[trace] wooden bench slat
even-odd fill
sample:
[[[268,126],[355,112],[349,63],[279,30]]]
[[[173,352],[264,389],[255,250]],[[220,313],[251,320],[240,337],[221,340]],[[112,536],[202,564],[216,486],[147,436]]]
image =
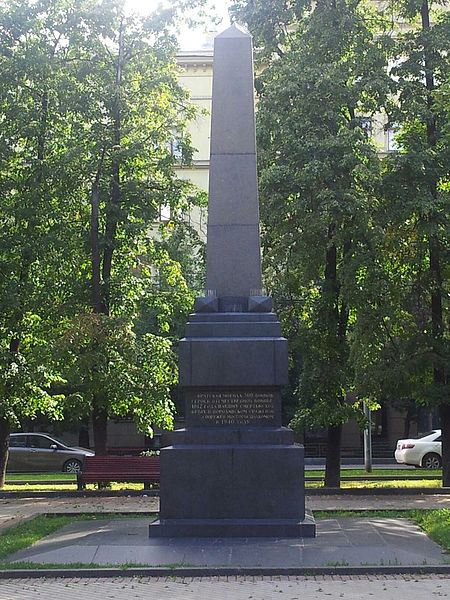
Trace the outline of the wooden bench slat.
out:
[[[145,457],[103,456],[101,457],[86,457],[83,466],[83,471],[77,475],[78,487],[80,490],[85,483],[105,481],[130,482],[141,482],[145,484],[159,482],[160,472],[160,461],[159,456]]]

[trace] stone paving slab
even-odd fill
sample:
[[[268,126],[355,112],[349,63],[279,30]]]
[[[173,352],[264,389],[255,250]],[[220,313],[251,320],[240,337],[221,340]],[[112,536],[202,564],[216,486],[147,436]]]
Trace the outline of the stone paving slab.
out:
[[[76,562],[104,565],[118,565],[130,563],[148,566],[177,565],[214,567],[306,567],[381,565],[439,565],[448,562],[449,557],[414,524],[406,519],[376,519],[358,518],[326,519],[317,521],[317,538],[281,539],[264,539],[258,538],[226,539],[188,538],[180,539],[148,538],[149,519],[134,518],[96,522],[90,521],[72,523],[39,541],[30,548],[19,551],[10,557],[10,561],[69,564]]]
[[[304,598],[310,600],[323,600],[327,598],[349,600],[423,600],[427,598],[450,598],[450,578],[446,576],[379,576],[371,576],[261,577],[157,578],[141,578],[89,579],[9,580],[0,581],[0,600],[47,600],[52,597],[61,600],[97,600],[103,598],[110,600],[153,600],[157,598],[164,600],[184,600],[189,597],[198,600],[250,600],[300,600]]]

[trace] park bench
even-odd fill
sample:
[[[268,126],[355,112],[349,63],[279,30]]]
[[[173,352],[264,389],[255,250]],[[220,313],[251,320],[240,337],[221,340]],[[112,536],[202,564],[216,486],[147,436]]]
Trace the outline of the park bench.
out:
[[[82,471],[77,476],[77,485],[79,490],[84,489],[87,483],[114,482],[121,482],[144,483],[144,489],[149,489],[150,483],[159,483],[160,475],[160,456],[87,456],[84,460]]]

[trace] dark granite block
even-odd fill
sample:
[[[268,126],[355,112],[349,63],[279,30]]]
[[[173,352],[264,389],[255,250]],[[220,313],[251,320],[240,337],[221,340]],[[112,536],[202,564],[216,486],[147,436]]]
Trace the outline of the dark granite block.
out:
[[[272,312],[273,306],[273,301],[271,297],[265,296],[250,296],[248,299],[248,308],[249,312],[268,313]]]
[[[218,297],[229,296],[239,296],[248,297],[251,289],[261,289],[261,261],[259,243],[259,228],[258,224],[248,225],[221,225],[208,225],[207,268],[206,288],[217,290]]]
[[[275,361],[275,379],[278,385],[287,385],[289,380],[288,371],[288,345],[286,339],[283,343],[276,342],[276,352],[274,353]]]
[[[270,427],[240,428],[232,428],[190,427],[164,433],[162,441],[162,446],[181,445],[199,445],[203,444],[208,445],[238,445],[242,444],[247,445],[290,445],[294,444],[294,436],[293,431],[285,427],[268,428]]]
[[[240,155],[212,155],[210,163],[210,181],[211,189],[221,189],[221,195],[220,202],[211,203],[208,215],[208,225],[254,225],[259,226],[259,211],[256,172],[256,155]]]
[[[208,387],[213,386],[275,386],[287,384],[287,341],[283,338],[270,338],[255,337],[251,338],[192,338],[180,340],[179,348],[180,370],[180,386]]]
[[[264,538],[314,538],[316,534],[316,524],[313,517],[306,515],[302,522],[294,519],[214,519],[210,520],[202,519],[158,519],[149,525],[149,537],[194,537],[237,538],[257,537]]]
[[[254,337],[281,337],[281,327],[279,322],[241,322],[226,321],[214,323],[201,323],[197,322],[193,323],[188,323],[186,327],[186,337]]]
[[[232,44],[226,39],[215,38],[215,47],[212,110],[211,129],[211,154],[254,154],[256,150],[254,111],[253,69],[252,58],[251,38],[247,36],[239,39],[234,37]]]
[[[247,312],[239,313],[226,313],[221,312],[217,313],[204,313],[200,314],[196,313],[190,313],[188,323],[197,323],[234,322],[278,322],[278,319],[275,313],[251,313]]]
[[[247,311],[247,296],[221,296],[219,299],[219,313],[241,313]]]
[[[219,306],[219,302],[217,297],[211,296],[207,296],[205,297],[197,297],[195,300],[195,311],[201,313],[206,312],[208,313],[213,312],[218,312]]]
[[[160,519],[294,519],[300,521],[304,519],[303,446],[240,445],[222,446],[189,445],[168,447],[161,450],[161,496]]]

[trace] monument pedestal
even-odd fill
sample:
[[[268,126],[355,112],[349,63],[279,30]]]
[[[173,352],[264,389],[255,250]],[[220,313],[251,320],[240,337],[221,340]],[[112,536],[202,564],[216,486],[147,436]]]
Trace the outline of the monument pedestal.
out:
[[[314,537],[315,523],[311,516],[305,514],[304,481],[304,447],[294,443],[293,431],[281,426],[281,386],[287,382],[287,342],[281,335],[280,325],[274,313],[248,313],[196,313],[190,316],[185,337],[180,343],[180,379],[186,406],[186,428],[165,434],[161,451],[160,518],[150,525],[150,535],[161,537]]]
[[[161,496],[160,519],[150,525],[150,536],[169,537],[310,537],[315,536],[315,524],[313,519],[305,514],[303,475],[303,447],[289,442],[293,434],[290,430],[283,428],[265,431],[259,430],[240,430],[228,431],[226,436],[219,436],[231,442],[233,438],[240,437],[243,443],[205,444],[206,438],[198,431],[200,444],[175,443],[161,451]],[[180,429],[179,436],[181,442],[185,441],[186,432]],[[286,444],[273,443],[283,437]],[[251,443],[253,438],[259,439],[260,443]],[[267,444],[261,443],[267,433]]]

